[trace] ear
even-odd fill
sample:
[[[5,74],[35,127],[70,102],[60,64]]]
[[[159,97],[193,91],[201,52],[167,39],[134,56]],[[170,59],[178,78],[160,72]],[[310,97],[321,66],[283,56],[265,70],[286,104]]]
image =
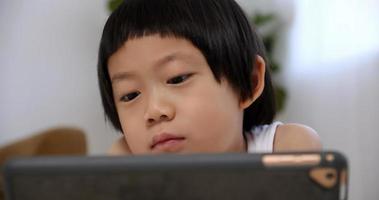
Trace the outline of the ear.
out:
[[[241,108],[244,109],[250,106],[255,100],[259,98],[263,91],[265,84],[265,77],[266,65],[264,60],[261,56],[257,55],[255,56],[254,65],[255,66],[252,75],[253,86],[255,86],[253,89],[251,97],[241,102],[240,105]]]

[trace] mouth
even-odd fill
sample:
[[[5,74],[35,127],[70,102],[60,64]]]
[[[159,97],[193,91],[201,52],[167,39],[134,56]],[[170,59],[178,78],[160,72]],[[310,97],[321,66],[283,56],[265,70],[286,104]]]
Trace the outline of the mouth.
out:
[[[153,141],[150,147],[153,151],[158,152],[176,152],[180,150],[185,139],[185,137],[178,136],[166,133],[162,133],[153,137]]]

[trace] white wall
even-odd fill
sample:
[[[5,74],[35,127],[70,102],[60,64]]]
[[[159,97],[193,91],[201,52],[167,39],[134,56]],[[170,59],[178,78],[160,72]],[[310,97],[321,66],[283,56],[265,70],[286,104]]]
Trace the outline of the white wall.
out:
[[[279,24],[279,39],[276,51],[276,57],[282,65],[284,71],[276,78],[286,87],[288,94],[286,109],[278,116],[278,120],[286,122],[299,122],[313,127],[320,135],[325,149],[340,151],[347,156],[350,166],[350,184],[349,199],[358,199],[373,200],[378,199],[379,193],[377,189],[379,182],[379,154],[379,137],[377,125],[379,117],[379,1],[375,0],[270,0],[239,0],[240,4],[246,6],[245,10],[249,13],[255,12],[257,7],[261,12],[275,13],[281,18]]]
[[[288,90],[289,96],[286,109],[278,118],[287,122],[298,122],[306,124],[316,129],[321,137],[325,149],[337,150],[342,152],[347,156],[350,163],[350,199],[378,199],[379,193],[377,186],[379,182],[379,162],[378,157],[379,147],[377,143],[379,136],[377,126],[379,118],[379,1],[373,0],[301,0],[292,2],[294,13],[284,21],[281,39],[277,54],[283,65],[284,70],[280,78]]]
[[[267,12],[277,12],[281,18],[280,38],[276,56],[283,66],[283,72],[278,78],[286,86],[289,95],[287,108],[277,119],[287,122],[299,122],[309,125],[318,131],[326,149],[336,149],[346,154],[350,162],[350,199],[375,200],[379,195],[376,187],[379,183],[379,174],[376,170],[379,166],[377,152],[379,152],[379,135],[376,127],[379,117],[379,20],[379,2],[375,0],[298,0],[238,0],[251,13],[256,6]],[[53,126],[64,125],[80,127],[87,132],[91,154],[102,154],[117,135],[104,121],[97,84],[96,72],[97,50],[102,28],[106,19],[105,0],[99,1],[87,0],[77,1],[71,0],[59,1],[37,0],[1,0],[0,6],[0,145],[13,141]]]
[[[2,0],[0,4],[0,76],[1,80],[0,85],[0,145],[55,126],[72,126],[81,128],[87,133],[89,145],[89,151],[94,154],[103,153],[116,135],[105,124],[97,84],[96,68],[98,47],[102,29],[108,14],[105,8],[105,1],[83,0],[79,1],[71,0],[59,1],[37,0],[30,1],[26,0]]]

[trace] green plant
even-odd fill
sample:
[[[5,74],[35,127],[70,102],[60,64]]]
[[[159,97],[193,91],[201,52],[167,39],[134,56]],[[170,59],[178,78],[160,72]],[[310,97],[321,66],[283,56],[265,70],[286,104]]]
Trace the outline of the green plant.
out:
[[[273,75],[279,73],[281,69],[281,67],[275,59],[274,60],[273,54],[277,37],[277,32],[273,31],[269,31],[271,32],[262,33],[260,34],[261,36],[266,49],[267,56],[270,63],[270,68]],[[279,112],[283,110],[286,102],[287,93],[284,87],[280,85],[273,79],[273,83],[276,101],[277,111]],[[255,25],[258,30],[263,27],[275,21],[276,20],[276,16],[272,14],[261,14],[259,13],[251,17],[251,22]]]
[[[115,10],[123,1],[124,0],[108,0],[108,4],[107,7],[108,5],[108,10],[111,12]]]
[[[268,59],[270,63],[270,68],[273,75],[279,73],[281,69],[281,67],[276,61],[273,56],[273,53],[277,37],[276,32],[272,31],[273,32],[265,33],[266,34],[261,33],[262,38],[266,49]],[[279,112],[283,110],[285,105],[287,93],[284,87],[275,82],[273,78],[273,83],[276,101],[277,112],[278,111]],[[251,21],[258,29],[265,26],[270,23],[274,21],[275,21],[276,17],[272,14],[259,14],[259,13],[251,17]],[[109,0],[108,3],[108,7],[109,11],[112,11],[116,9],[123,1],[124,0]]]

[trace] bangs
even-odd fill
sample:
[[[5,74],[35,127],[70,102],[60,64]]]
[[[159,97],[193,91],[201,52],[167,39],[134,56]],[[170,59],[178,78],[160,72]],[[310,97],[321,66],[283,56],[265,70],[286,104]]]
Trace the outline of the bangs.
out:
[[[238,31],[243,23],[247,24],[248,30],[251,34],[249,23],[236,19],[235,12],[233,15],[233,6],[227,4],[236,3],[232,1],[216,0],[211,1],[195,0],[127,0],[125,3],[121,4],[109,18],[105,26],[100,49],[103,49],[105,57],[108,58],[120,48],[127,40],[157,34],[163,37],[175,37],[185,39],[189,41],[203,53],[213,73],[216,80],[220,83],[220,77],[226,74],[235,74],[241,71],[237,68],[232,66],[241,64],[247,66],[251,66],[251,63],[246,63],[246,59],[240,58],[246,55],[250,57],[256,53],[251,51],[251,45],[250,38]],[[235,79],[240,87],[245,84],[239,84],[243,75],[240,73],[240,79]],[[250,96],[239,92],[244,98]],[[240,90],[239,86],[234,89]],[[249,80],[241,80],[246,82],[249,82]],[[243,52],[242,56],[239,52]]]
[[[126,42],[130,39],[136,39],[144,36],[148,36],[157,34],[163,37],[174,37],[187,39],[191,41],[193,40],[200,41],[202,37],[198,34],[201,30],[205,31],[203,27],[209,26],[201,19],[201,15],[205,15],[204,11],[200,9],[195,13],[189,11],[188,7],[197,7],[200,5],[193,5],[197,1],[163,0],[158,1],[154,0],[127,0],[126,3],[120,5],[112,14],[109,18],[105,26],[103,34],[103,38],[108,40],[103,43],[107,54],[110,55],[116,51]]]

